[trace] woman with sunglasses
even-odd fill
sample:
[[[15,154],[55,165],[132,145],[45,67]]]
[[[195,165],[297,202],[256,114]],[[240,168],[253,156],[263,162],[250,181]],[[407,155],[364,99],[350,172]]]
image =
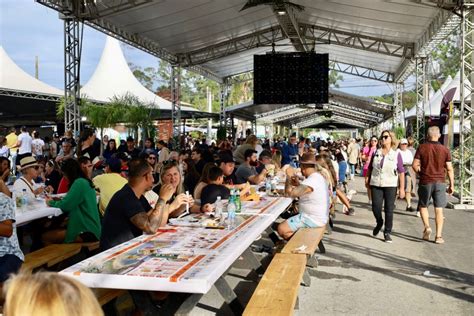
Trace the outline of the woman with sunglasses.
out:
[[[21,194],[25,191],[30,200],[35,198],[44,191],[43,187],[35,188],[34,178],[35,179],[38,177],[39,171],[39,165],[34,157],[30,156],[24,158],[20,160],[20,170],[22,174],[20,178],[16,180],[13,186],[13,191],[17,194]]]
[[[381,140],[381,147],[375,151],[370,160],[369,166],[365,180],[367,187],[371,189],[372,197],[372,210],[377,223],[373,231],[373,237],[377,236],[381,229],[384,223],[382,216],[382,209],[384,209],[385,215],[384,238],[386,242],[392,243],[391,234],[393,222],[393,213],[395,206],[395,201],[397,193],[397,183],[399,186],[399,196],[402,200],[405,196],[404,185],[405,179],[404,174],[403,159],[397,149],[398,142],[394,133],[390,131],[386,130],[381,133],[380,142]]]
[[[362,152],[362,159],[361,159],[364,164],[363,169],[363,177],[367,177],[367,173],[371,159],[371,158],[376,150],[377,150],[378,140],[376,136],[372,136],[369,141],[368,145],[364,147],[363,151]],[[372,202],[371,189],[367,186],[365,187],[367,188],[368,199],[369,204],[373,203]]]

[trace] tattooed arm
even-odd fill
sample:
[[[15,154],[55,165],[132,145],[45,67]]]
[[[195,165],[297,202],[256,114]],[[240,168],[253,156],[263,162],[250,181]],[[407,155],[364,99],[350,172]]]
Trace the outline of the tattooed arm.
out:
[[[145,233],[152,234],[156,232],[160,226],[164,226],[167,222],[168,218],[168,209],[164,200],[160,198],[156,204],[155,208],[150,210],[149,212],[141,212],[135,215],[130,219],[133,224],[138,228],[145,232]]]
[[[300,182],[296,175],[295,177],[294,170],[291,168],[287,169],[287,176],[285,184],[285,195],[292,198],[296,198],[312,192],[313,190],[311,187],[300,183]]]

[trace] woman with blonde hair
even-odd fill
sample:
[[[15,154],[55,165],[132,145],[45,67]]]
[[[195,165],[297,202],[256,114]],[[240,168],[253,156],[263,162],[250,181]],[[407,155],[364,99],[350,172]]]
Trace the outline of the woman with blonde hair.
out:
[[[235,161],[239,164],[241,164],[245,162],[244,154],[246,150],[251,149],[256,150],[256,149],[258,142],[258,138],[254,135],[249,135],[246,139],[245,143],[237,147],[233,154]]]
[[[397,191],[397,183],[399,186],[399,196],[402,200],[405,196],[405,179],[404,175],[405,171],[402,157],[397,150],[398,142],[395,135],[392,131],[384,130],[380,137],[381,147],[375,151],[369,163],[369,166],[365,181],[367,188],[370,188],[372,196],[372,210],[377,223],[373,231],[373,237],[377,236],[384,223],[382,216],[382,209],[384,209],[385,217],[384,238],[386,242],[392,243],[391,234],[393,223],[393,213],[395,206],[395,202]]]
[[[100,316],[104,315],[102,310],[97,300],[91,290],[74,279],[56,273],[46,272],[41,272],[33,274],[21,274],[14,276],[7,281],[4,289],[5,303],[3,312],[5,316],[29,315],[42,316]]]
[[[157,194],[159,194],[160,190],[163,185],[170,185],[174,188],[174,192],[171,199],[166,203],[169,204],[169,217],[176,217],[184,213],[187,204],[190,212],[200,212],[200,206],[195,204],[193,198],[191,194],[186,194],[183,183],[183,179],[180,172],[178,163],[174,161],[169,161],[162,166],[160,174],[160,183],[152,189]]]

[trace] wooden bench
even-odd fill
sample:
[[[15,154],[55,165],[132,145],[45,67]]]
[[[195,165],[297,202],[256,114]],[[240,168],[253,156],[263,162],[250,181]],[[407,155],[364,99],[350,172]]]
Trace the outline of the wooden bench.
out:
[[[298,291],[306,266],[306,255],[302,254],[297,254],[277,253],[272,260],[257,287],[245,309],[243,315],[266,315],[292,315],[297,301]]]
[[[120,289],[97,288],[96,288],[92,288],[94,289],[91,289],[96,297],[100,305],[102,306],[108,303],[114,299],[120,296],[125,294],[127,291]]]
[[[306,255],[307,260],[306,262],[306,266],[313,268],[317,267],[318,263],[317,259],[314,255],[317,248],[319,247],[320,250],[323,254],[325,251],[324,246],[322,240],[325,231],[325,227],[319,227],[317,228],[303,228],[298,230],[291,238],[284,247],[281,252],[285,254],[292,254],[297,253]],[[309,271],[305,269],[303,277],[303,284],[306,286],[310,286],[311,282]],[[306,249],[300,250],[302,246],[306,246]]]
[[[31,253],[25,255],[25,261],[22,265],[21,271],[32,271],[42,267],[51,267],[63,261],[72,257],[77,254],[81,251],[82,245],[73,243],[71,244],[52,244]]]

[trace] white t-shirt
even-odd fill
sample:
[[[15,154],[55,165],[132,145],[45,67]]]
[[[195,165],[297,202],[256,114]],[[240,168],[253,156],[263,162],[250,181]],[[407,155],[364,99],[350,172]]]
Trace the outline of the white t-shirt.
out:
[[[22,193],[24,189],[28,195],[29,199],[35,199],[35,194],[31,191],[35,189],[35,185],[33,181],[31,181],[28,186],[28,182],[25,178],[21,177],[14,182],[13,189],[13,191],[18,195]]]
[[[32,140],[32,145],[34,150],[33,153],[38,156],[39,155],[43,155],[43,148],[45,145],[44,141],[42,139],[38,138]]]
[[[403,164],[406,165],[411,165],[413,162],[414,158],[412,152],[408,150],[403,151],[399,149],[397,151],[399,152],[402,158]]]
[[[314,190],[311,193],[303,195],[299,200],[299,210],[301,214],[311,220],[319,227],[326,225],[329,217],[329,197],[328,184],[322,175],[317,172],[315,172],[303,181],[302,184],[309,186]]]
[[[18,137],[18,141],[21,142],[21,143],[18,150],[18,154],[21,155],[27,153],[31,153],[32,149],[32,138],[29,134],[28,132],[22,132]]]

